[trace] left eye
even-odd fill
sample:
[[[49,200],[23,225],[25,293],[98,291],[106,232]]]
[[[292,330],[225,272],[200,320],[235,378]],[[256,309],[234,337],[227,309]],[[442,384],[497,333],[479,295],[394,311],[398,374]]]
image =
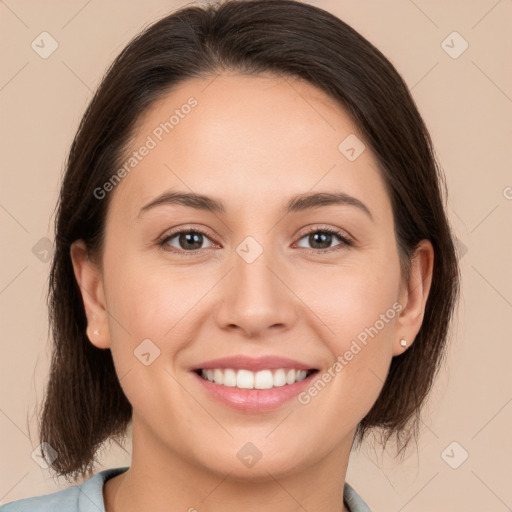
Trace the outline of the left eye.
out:
[[[305,234],[300,240],[307,239],[309,243],[313,245],[312,250],[318,251],[322,251],[322,249],[327,249],[331,248],[331,243],[334,239],[333,237],[338,238],[342,242],[336,245],[338,246],[349,245],[351,244],[350,240],[342,235],[339,231],[332,229],[326,228],[321,229],[316,229]],[[313,247],[316,245],[320,245],[322,247]]]

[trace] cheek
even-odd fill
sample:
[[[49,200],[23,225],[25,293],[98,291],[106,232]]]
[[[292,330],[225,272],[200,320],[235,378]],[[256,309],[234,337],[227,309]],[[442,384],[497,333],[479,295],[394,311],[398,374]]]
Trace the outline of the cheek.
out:
[[[127,254],[121,263],[111,267],[106,284],[112,356],[115,364],[115,369],[125,394],[136,411],[145,411],[142,415],[149,417],[163,407],[171,413],[178,414],[173,408],[173,404],[185,400],[170,374],[174,372],[172,367],[178,354],[190,342],[190,333],[186,331],[187,316],[204,291],[200,286],[193,286],[189,279],[181,278],[179,273],[166,271],[162,268],[148,266],[137,257],[129,258]]]
[[[111,265],[111,270],[108,274],[107,284],[108,288],[108,302],[112,313],[117,315],[127,330],[135,336],[162,338],[172,330],[177,322],[187,314],[199,301],[205,290],[204,280],[194,278],[194,274],[184,268],[172,268],[161,263],[152,263],[137,255],[126,254],[121,263]]]
[[[398,303],[400,270],[397,256],[384,259],[374,258],[366,264],[359,263],[341,268],[328,279],[321,295],[316,292],[318,311],[321,311],[321,319],[329,328],[324,340],[332,354],[332,360],[340,363],[332,372],[343,377],[339,379],[344,387],[352,389],[355,397],[359,394],[376,397],[386,377],[392,357],[393,345],[397,336],[395,323],[403,306]]]
[[[170,356],[154,359],[158,367],[163,360],[172,361],[172,357],[186,344],[189,337],[184,330],[187,324],[187,317],[204,292],[204,287],[190,279],[190,274],[186,277],[178,272],[145,264],[138,258],[126,255],[118,265],[111,265],[105,281],[107,302],[109,313],[109,328],[111,340],[111,348],[118,373],[124,374],[134,367],[138,368],[141,362],[136,359],[138,352],[145,353],[149,350],[151,357]]]
[[[393,324],[396,317],[396,302],[399,296],[399,286],[400,272],[397,258],[390,257],[387,261],[370,260],[345,267],[333,272],[322,289],[321,299],[324,303],[318,307],[323,312],[322,317],[335,333],[333,338],[340,341],[340,348],[343,348],[347,337],[354,338],[361,334],[360,338],[364,339],[364,333],[370,329],[374,335],[387,334]],[[379,333],[375,333],[371,326],[376,326]]]
[[[321,289],[311,286],[303,287],[305,302],[314,304],[311,309],[320,313],[317,322],[319,338],[330,351],[330,365],[319,374],[319,381],[313,382],[299,398],[301,404],[305,405],[301,419],[301,427],[310,432],[317,432],[320,439],[328,439],[354,429],[372,408],[383,387],[392,357],[392,346],[395,336],[395,323],[401,307],[397,302],[398,292],[399,267],[397,261],[391,257],[379,263],[376,257],[364,264],[360,262],[338,268],[321,282],[327,283]],[[329,419],[319,430],[318,417]]]

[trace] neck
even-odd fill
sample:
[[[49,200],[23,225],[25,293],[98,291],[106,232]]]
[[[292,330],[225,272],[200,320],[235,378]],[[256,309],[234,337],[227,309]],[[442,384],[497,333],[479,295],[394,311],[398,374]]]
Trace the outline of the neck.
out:
[[[223,473],[198,463],[191,457],[186,459],[159,442],[134,421],[132,459],[130,467],[126,472],[107,481],[103,491],[106,512],[133,512],[141,510],[151,510],[155,512],[173,512],[179,510],[191,512],[259,512],[263,509],[268,512],[318,512],[327,510],[349,512],[343,502],[343,489],[352,441],[348,439],[321,459],[298,469],[294,460],[291,469],[272,467],[262,459],[252,468],[249,476],[230,471]]]

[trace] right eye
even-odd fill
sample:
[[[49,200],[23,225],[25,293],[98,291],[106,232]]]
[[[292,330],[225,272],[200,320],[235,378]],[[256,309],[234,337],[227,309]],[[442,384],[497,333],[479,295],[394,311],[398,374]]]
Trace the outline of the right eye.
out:
[[[202,249],[202,245],[205,238],[210,240],[206,232],[199,229],[182,229],[168,234],[161,240],[158,243],[164,250],[191,255],[195,254]],[[212,246],[216,246],[212,242]],[[169,245],[172,249],[168,249]]]

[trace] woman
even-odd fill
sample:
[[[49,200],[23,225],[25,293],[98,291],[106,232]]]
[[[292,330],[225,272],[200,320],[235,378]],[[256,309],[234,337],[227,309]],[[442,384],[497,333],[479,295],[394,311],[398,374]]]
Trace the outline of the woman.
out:
[[[322,9],[290,0],[232,1],[214,5],[185,7],[150,26],[123,50],[107,73],[84,116],[69,155],[56,217],[56,250],[50,276],[50,317],[54,340],[52,365],[40,426],[43,453],[54,472],[70,479],[89,478],[83,483],[49,495],[20,500],[4,506],[4,510],[105,510],[109,512],[144,510],[255,511],[369,511],[369,507],[345,479],[350,452],[372,431],[380,431],[383,445],[394,435],[401,453],[417,430],[420,412],[444,353],[449,325],[458,294],[459,276],[453,241],[440,190],[442,179],[427,130],[403,81],[387,59],[351,27]],[[132,465],[91,474],[98,449],[107,439],[122,440],[130,423],[133,430]]]

